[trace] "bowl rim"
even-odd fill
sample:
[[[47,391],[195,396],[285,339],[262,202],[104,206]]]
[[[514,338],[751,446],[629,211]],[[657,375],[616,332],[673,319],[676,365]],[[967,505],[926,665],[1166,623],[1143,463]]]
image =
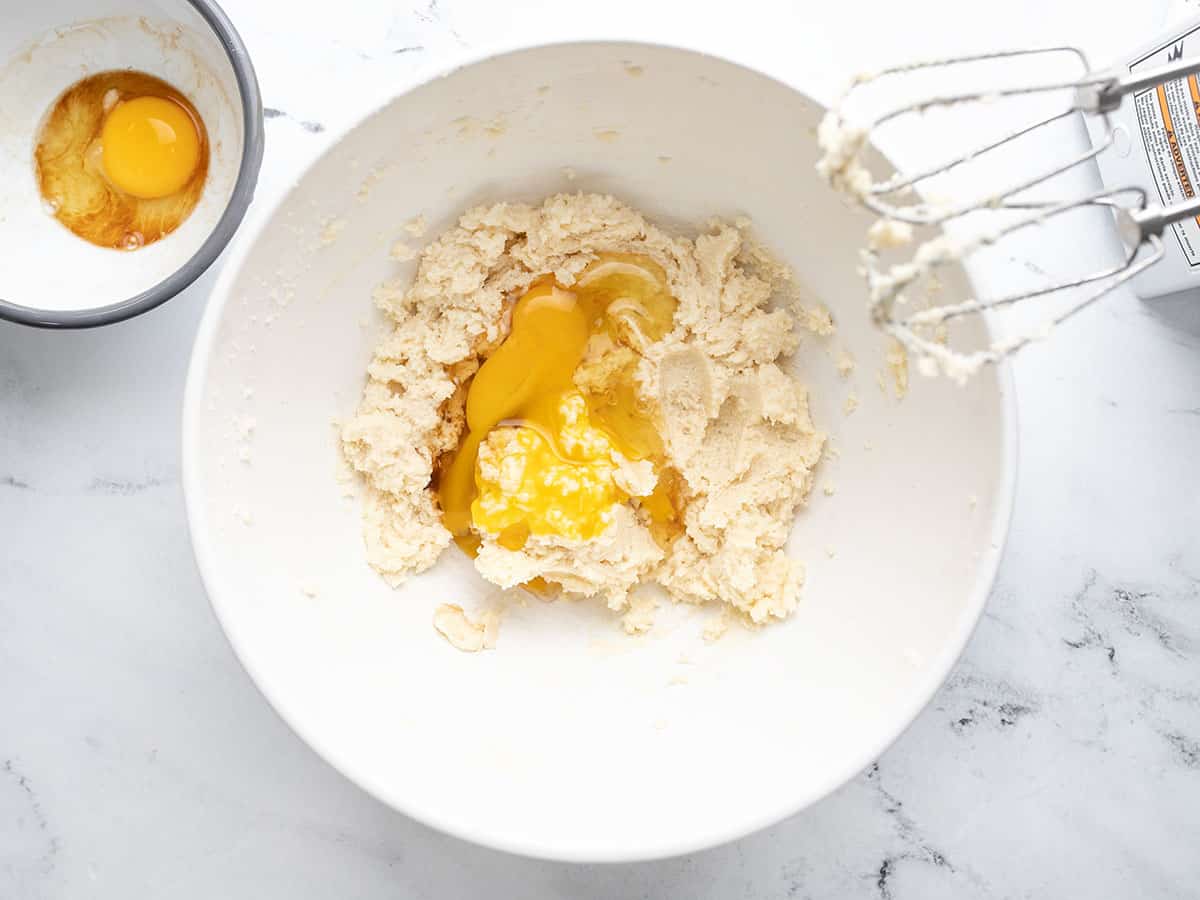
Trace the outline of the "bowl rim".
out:
[[[771,827],[823,800],[868,768],[908,730],[951,674],[980,622],[1002,559],[1011,526],[1016,490],[1018,449],[1017,413],[1014,376],[1007,358],[996,364],[1001,417],[1000,474],[990,532],[990,552],[983,556],[955,633],[931,662],[923,681],[917,683],[895,726],[875,745],[863,748],[807,794],[784,796],[737,822],[693,831],[683,837],[663,836],[654,843],[620,848],[531,841],[486,829],[477,829],[434,808],[418,807],[393,794],[368,773],[349,771],[337,763],[322,739],[293,721],[264,688],[250,647],[238,643],[226,622],[233,606],[219,598],[207,517],[201,498],[200,456],[196,450],[211,348],[219,331],[221,318],[246,259],[297,186],[355,130],[413,90],[463,69],[492,59],[550,47],[604,45],[653,48],[694,54],[766,77],[825,109],[826,105],[799,87],[786,75],[735,53],[714,52],[701,46],[631,38],[602,36],[529,42],[515,41],[462,50],[448,63],[418,70],[383,101],[372,102],[329,136],[323,151],[309,161],[278,194],[259,206],[237,242],[214,287],[197,332],[187,372],[181,421],[181,480],[193,552],[212,610],[239,662],[277,717],[331,768],[389,808],[441,832],[480,846],[530,858],[567,863],[634,863],[678,857],[730,843]],[[974,280],[970,269],[964,268],[968,281]],[[985,315],[985,328],[993,330]]]
[[[219,256],[237,231],[253,199],[264,152],[264,128],[262,99],[255,71],[246,46],[227,15],[214,0],[183,0],[202,17],[220,43],[233,69],[241,100],[244,139],[239,169],[230,198],[219,220],[196,252],[177,269],[155,285],[131,297],[106,306],[83,310],[47,310],[17,304],[0,298],[0,319],[45,329],[84,329],[120,322],[155,308],[180,293],[204,273]]]

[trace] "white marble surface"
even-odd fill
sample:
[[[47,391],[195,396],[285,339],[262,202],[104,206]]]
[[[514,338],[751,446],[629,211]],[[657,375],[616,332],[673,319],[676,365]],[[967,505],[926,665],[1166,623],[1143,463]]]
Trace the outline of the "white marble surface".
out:
[[[181,297],[137,321],[91,333],[50,333],[0,326],[0,898],[375,898],[394,897],[767,898],[1192,897],[1200,886],[1200,306],[1148,307],[1121,293],[1016,363],[1021,415],[1020,482],[1012,534],[988,612],[953,677],[905,736],[868,771],[819,805],[764,833],[693,857],[631,866],[570,866],[513,858],[441,836],[380,806],[324,765],[279,722],[236,663],[207,606],[188,543],[179,483],[179,404],[188,352],[213,273]],[[745,48],[794,63],[797,78],[819,93],[881,54],[895,58],[977,46],[1074,40],[1101,54],[1151,38],[1161,8],[1107,22],[1086,2],[855,4],[818,12],[750,1],[706,13],[701,4],[410,2],[374,0],[314,7],[261,0],[226,0],[257,62],[270,119],[261,195],[273,193],[352,115],[421,69],[488,46],[555,36],[619,35],[685,42],[715,50]],[[1066,261],[1095,262],[1095,234],[1040,244],[1011,264],[1059,272]]]

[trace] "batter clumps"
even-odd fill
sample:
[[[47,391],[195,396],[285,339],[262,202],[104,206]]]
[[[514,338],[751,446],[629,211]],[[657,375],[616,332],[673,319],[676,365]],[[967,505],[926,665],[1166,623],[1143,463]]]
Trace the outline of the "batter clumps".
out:
[[[393,325],[374,353],[361,404],[341,432],[344,456],[365,481],[364,536],[369,563],[393,586],[432,565],[453,540],[474,556],[478,572],[503,589],[525,584],[597,598],[638,620],[629,631],[643,631],[653,602],[630,601],[634,586],[655,581],[678,603],[721,603],[754,624],[783,618],[794,610],[804,577],[802,565],[783,552],[797,509],[806,501],[826,437],[811,422],[806,392],[778,363],[798,347],[793,311],[767,308],[775,289],[769,269],[756,264],[738,227],[717,224],[694,240],[669,235],[611,196],[554,195],[539,206],[504,203],[472,209],[421,253],[415,281],[381,285],[374,297]]]

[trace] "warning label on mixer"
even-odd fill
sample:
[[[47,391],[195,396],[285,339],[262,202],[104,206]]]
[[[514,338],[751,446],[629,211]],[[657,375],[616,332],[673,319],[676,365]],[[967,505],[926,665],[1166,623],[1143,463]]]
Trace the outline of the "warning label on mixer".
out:
[[[1134,102],[1144,147],[1161,202],[1165,205],[1193,198],[1200,189],[1200,85],[1195,74],[1148,89],[1134,96]],[[1188,43],[1188,53],[1200,52],[1200,28],[1197,28],[1130,65],[1131,72],[1157,67],[1181,58]],[[1185,258],[1191,266],[1200,266],[1200,217],[1172,225]]]

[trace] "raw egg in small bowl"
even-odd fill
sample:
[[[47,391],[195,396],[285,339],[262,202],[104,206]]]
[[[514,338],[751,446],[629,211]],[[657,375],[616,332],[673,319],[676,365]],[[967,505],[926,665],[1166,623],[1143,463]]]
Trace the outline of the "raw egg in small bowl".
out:
[[[6,265],[0,269],[0,319],[53,328],[89,327],[123,320],[155,307],[188,286],[216,259],[239,225],[252,198],[263,154],[262,109],[256,78],[244,46],[222,9],[208,0],[43,0],[0,12],[0,177],[7,188],[0,196],[0,242],[6,249]]]

